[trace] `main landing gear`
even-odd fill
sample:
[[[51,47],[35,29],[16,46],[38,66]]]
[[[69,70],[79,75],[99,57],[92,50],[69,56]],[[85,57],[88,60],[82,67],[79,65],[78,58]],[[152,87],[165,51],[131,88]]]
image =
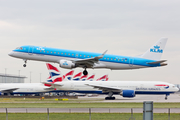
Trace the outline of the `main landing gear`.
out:
[[[22,65],[24,66],[22,67],[26,67],[27,60],[25,59],[22,60],[26,63]]]
[[[109,92],[108,97],[105,98],[105,100],[115,100],[115,97],[111,97],[113,96],[113,92]]]
[[[89,74],[88,73],[85,67],[85,71],[84,69],[83,73],[85,75]]]

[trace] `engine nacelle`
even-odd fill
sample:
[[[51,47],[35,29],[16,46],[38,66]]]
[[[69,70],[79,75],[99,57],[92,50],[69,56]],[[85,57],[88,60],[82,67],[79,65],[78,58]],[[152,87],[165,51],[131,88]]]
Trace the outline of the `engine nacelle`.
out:
[[[63,68],[70,69],[75,68],[75,64],[71,61],[67,60],[60,60],[59,65],[59,66]]]
[[[135,97],[135,91],[133,90],[123,90],[120,94],[121,96],[126,97]]]

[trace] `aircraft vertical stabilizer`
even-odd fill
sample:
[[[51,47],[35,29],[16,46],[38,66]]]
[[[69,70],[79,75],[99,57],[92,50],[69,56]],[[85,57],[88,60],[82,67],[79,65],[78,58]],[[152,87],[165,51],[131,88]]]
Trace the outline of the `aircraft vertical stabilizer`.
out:
[[[159,40],[151,47],[142,55],[141,56],[142,58],[154,60],[160,60],[162,55],[164,51],[165,46],[168,39],[169,38],[162,38]]]

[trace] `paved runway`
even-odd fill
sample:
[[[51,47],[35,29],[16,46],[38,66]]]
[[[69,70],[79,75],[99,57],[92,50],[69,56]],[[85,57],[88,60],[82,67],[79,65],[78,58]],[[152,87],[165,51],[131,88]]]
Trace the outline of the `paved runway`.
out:
[[[89,108],[49,108],[49,112],[52,113],[89,113]],[[131,108],[91,108],[91,112],[94,113],[131,113]],[[47,108],[9,108],[7,109],[8,113],[47,113]],[[168,108],[154,108],[154,113],[168,113]],[[143,113],[143,108],[133,108],[133,113]],[[180,108],[171,108],[170,111],[170,113],[180,113]],[[4,113],[6,112],[6,108],[0,108],[0,113]]]
[[[168,102],[172,102],[170,103],[175,102],[180,102],[180,94],[171,94],[170,97],[169,95],[167,100],[165,100],[165,95],[136,95],[136,97],[132,98],[123,98],[123,97],[119,95],[115,95],[116,99],[117,100],[104,100],[105,97],[107,97],[107,95],[105,96],[106,95],[101,95],[97,97],[80,97],[77,99],[91,99],[93,98],[99,100],[103,100],[103,102],[141,102],[146,101],[161,102],[165,103]]]
[[[164,97],[166,96],[162,95],[138,95],[134,98],[124,98],[120,96],[115,96],[116,98],[116,100],[105,100],[103,99],[107,96],[103,95],[96,97],[79,97],[78,100],[91,100],[88,102],[140,102],[142,103],[144,101],[163,102],[167,103],[169,102],[173,103],[174,102],[180,102],[180,94],[173,94],[168,97],[168,100],[165,100]],[[52,113],[89,113],[89,108],[49,108],[49,112]],[[129,113],[131,112],[131,108],[91,108],[91,112],[94,113]],[[8,108],[8,113],[47,113],[47,108]],[[168,113],[168,108],[154,108],[154,113]],[[133,113],[143,113],[143,108],[133,108]],[[172,108],[170,109],[171,113],[180,113],[180,108]],[[6,111],[6,109],[4,108],[0,108],[0,113],[5,113]]]

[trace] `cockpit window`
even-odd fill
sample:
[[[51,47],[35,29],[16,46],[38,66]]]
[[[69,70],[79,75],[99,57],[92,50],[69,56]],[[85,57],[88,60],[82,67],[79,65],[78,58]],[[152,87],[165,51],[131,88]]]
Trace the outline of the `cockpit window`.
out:
[[[21,50],[24,48],[20,47],[15,48]]]

